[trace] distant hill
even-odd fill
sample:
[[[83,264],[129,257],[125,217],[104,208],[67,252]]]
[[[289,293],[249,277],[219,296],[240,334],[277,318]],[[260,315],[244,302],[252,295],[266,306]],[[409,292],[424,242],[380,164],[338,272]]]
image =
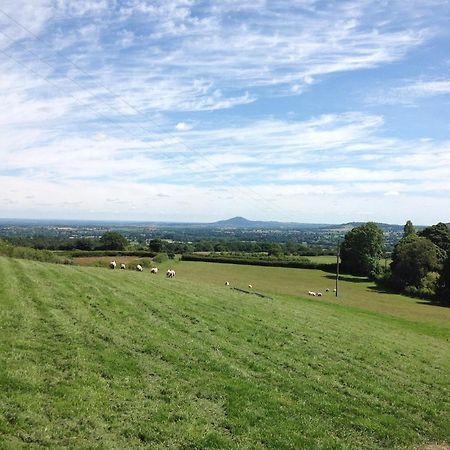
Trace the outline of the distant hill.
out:
[[[225,220],[221,220],[207,225],[212,227],[223,228],[241,228],[254,229],[258,228],[271,229],[281,228],[288,229],[318,229],[334,231],[340,231],[345,232],[350,230],[365,223],[366,222],[352,222],[341,224],[327,224],[305,223],[288,222],[268,221],[252,221],[240,216],[238,216]],[[394,224],[378,223],[376,224],[384,231],[398,232],[403,230],[403,225]]]
[[[237,216],[232,218],[215,222],[208,224],[213,227],[222,228],[265,228],[269,229],[278,228],[327,228],[331,225],[323,224],[299,223],[293,222],[264,221],[252,221],[240,216]]]

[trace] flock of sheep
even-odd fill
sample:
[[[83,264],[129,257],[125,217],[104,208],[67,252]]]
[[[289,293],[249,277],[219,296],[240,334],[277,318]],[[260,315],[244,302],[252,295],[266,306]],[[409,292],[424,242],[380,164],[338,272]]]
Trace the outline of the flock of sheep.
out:
[[[175,277],[176,272],[172,269],[168,269],[166,273],[166,278],[171,278]],[[109,265],[111,269],[115,269],[117,266],[116,260],[112,260]],[[153,267],[150,269],[150,273],[155,274],[159,273],[158,272],[158,268],[157,267]],[[136,267],[136,271],[143,272],[143,268],[139,263]],[[120,266],[120,269],[126,269],[126,266],[123,262]]]
[[[312,296],[316,296],[320,297],[324,295],[320,292],[308,291],[308,295]],[[328,292],[331,290],[327,288],[326,291],[327,292]],[[333,292],[336,292],[336,289],[333,289]]]
[[[166,278],[171,278],[175,277],[176,273],[174,269],[168,269],[166,273]],[[308,291],[308,295],[321,297],[323,296],[322,292],[320,292]],[[115,260],[114,260],[110,262],[110,268],[114,270],[117,266],[117,264]],[[157,267],[153,267],[150,269],[150,273],[155,274],[159,273],[158,272],[158,268]],[[143,268],[139,263],[136,267],[136,271],[143,272]],[[126,269],[126,266],[123,262],[120,266],[120,269]],[[230,286],[230,282],[226,281],[224,286]],[[250,283],[248,286],[249,289],[253,289],[253,287]],[[327,292],[331,291],[327,287],[326,292]],[[333,292],[336,292],[336,289],[333,289]]]

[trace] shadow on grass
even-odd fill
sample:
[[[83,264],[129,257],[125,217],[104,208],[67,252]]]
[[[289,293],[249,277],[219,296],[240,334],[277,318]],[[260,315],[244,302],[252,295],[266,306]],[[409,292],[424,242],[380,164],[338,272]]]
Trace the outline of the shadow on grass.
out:
[[[366,283],[370,281],[368,278],[362,277],[354,277],[342,275],[340,275],[339,278],[340,281],[350,282],[357,283]],[[330,279],[335,280],[336,278],[336,276],[334,275],[327,275],[324,277]]]
[[[446,305],[438,302],[432,299],[418,298],[403,292],[403,293],[384,287],[376,285],[368,286],[368,290],[375,292],[384,294],[397,295],[402,295],[410,298],[414,300],[416,304],[448,308],[450,305]]]

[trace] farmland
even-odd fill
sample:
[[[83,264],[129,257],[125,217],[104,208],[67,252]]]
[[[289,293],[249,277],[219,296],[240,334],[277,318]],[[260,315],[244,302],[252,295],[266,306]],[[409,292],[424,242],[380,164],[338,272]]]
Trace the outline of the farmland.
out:
[[[332,449],[425,448],[426,444],[449,442],[450,310],[421,304],[416,300],[376,292],[366,280],[350,277],[342,280],[340,297],[304,298],[307,290],[334,286],[329,274],[320,271],[184,262],[176,262],[177,277],[171,281],[162,276],[92,267],[66,266],[0,258],[0,440],[3,448],[109,448]],[[235,291],[222,286],[226,278],[234,286],[246,288],[251,281],[255,290],[271,295],[271,300]]]

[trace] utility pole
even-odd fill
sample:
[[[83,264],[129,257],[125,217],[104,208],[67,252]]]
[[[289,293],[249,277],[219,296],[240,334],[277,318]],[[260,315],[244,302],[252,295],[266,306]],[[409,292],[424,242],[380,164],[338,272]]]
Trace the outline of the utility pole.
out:
[[[336,257],[336,281],[335,296],[338,297],[338,290],[339,272],[340,254],[340,239],[338,239]]]

